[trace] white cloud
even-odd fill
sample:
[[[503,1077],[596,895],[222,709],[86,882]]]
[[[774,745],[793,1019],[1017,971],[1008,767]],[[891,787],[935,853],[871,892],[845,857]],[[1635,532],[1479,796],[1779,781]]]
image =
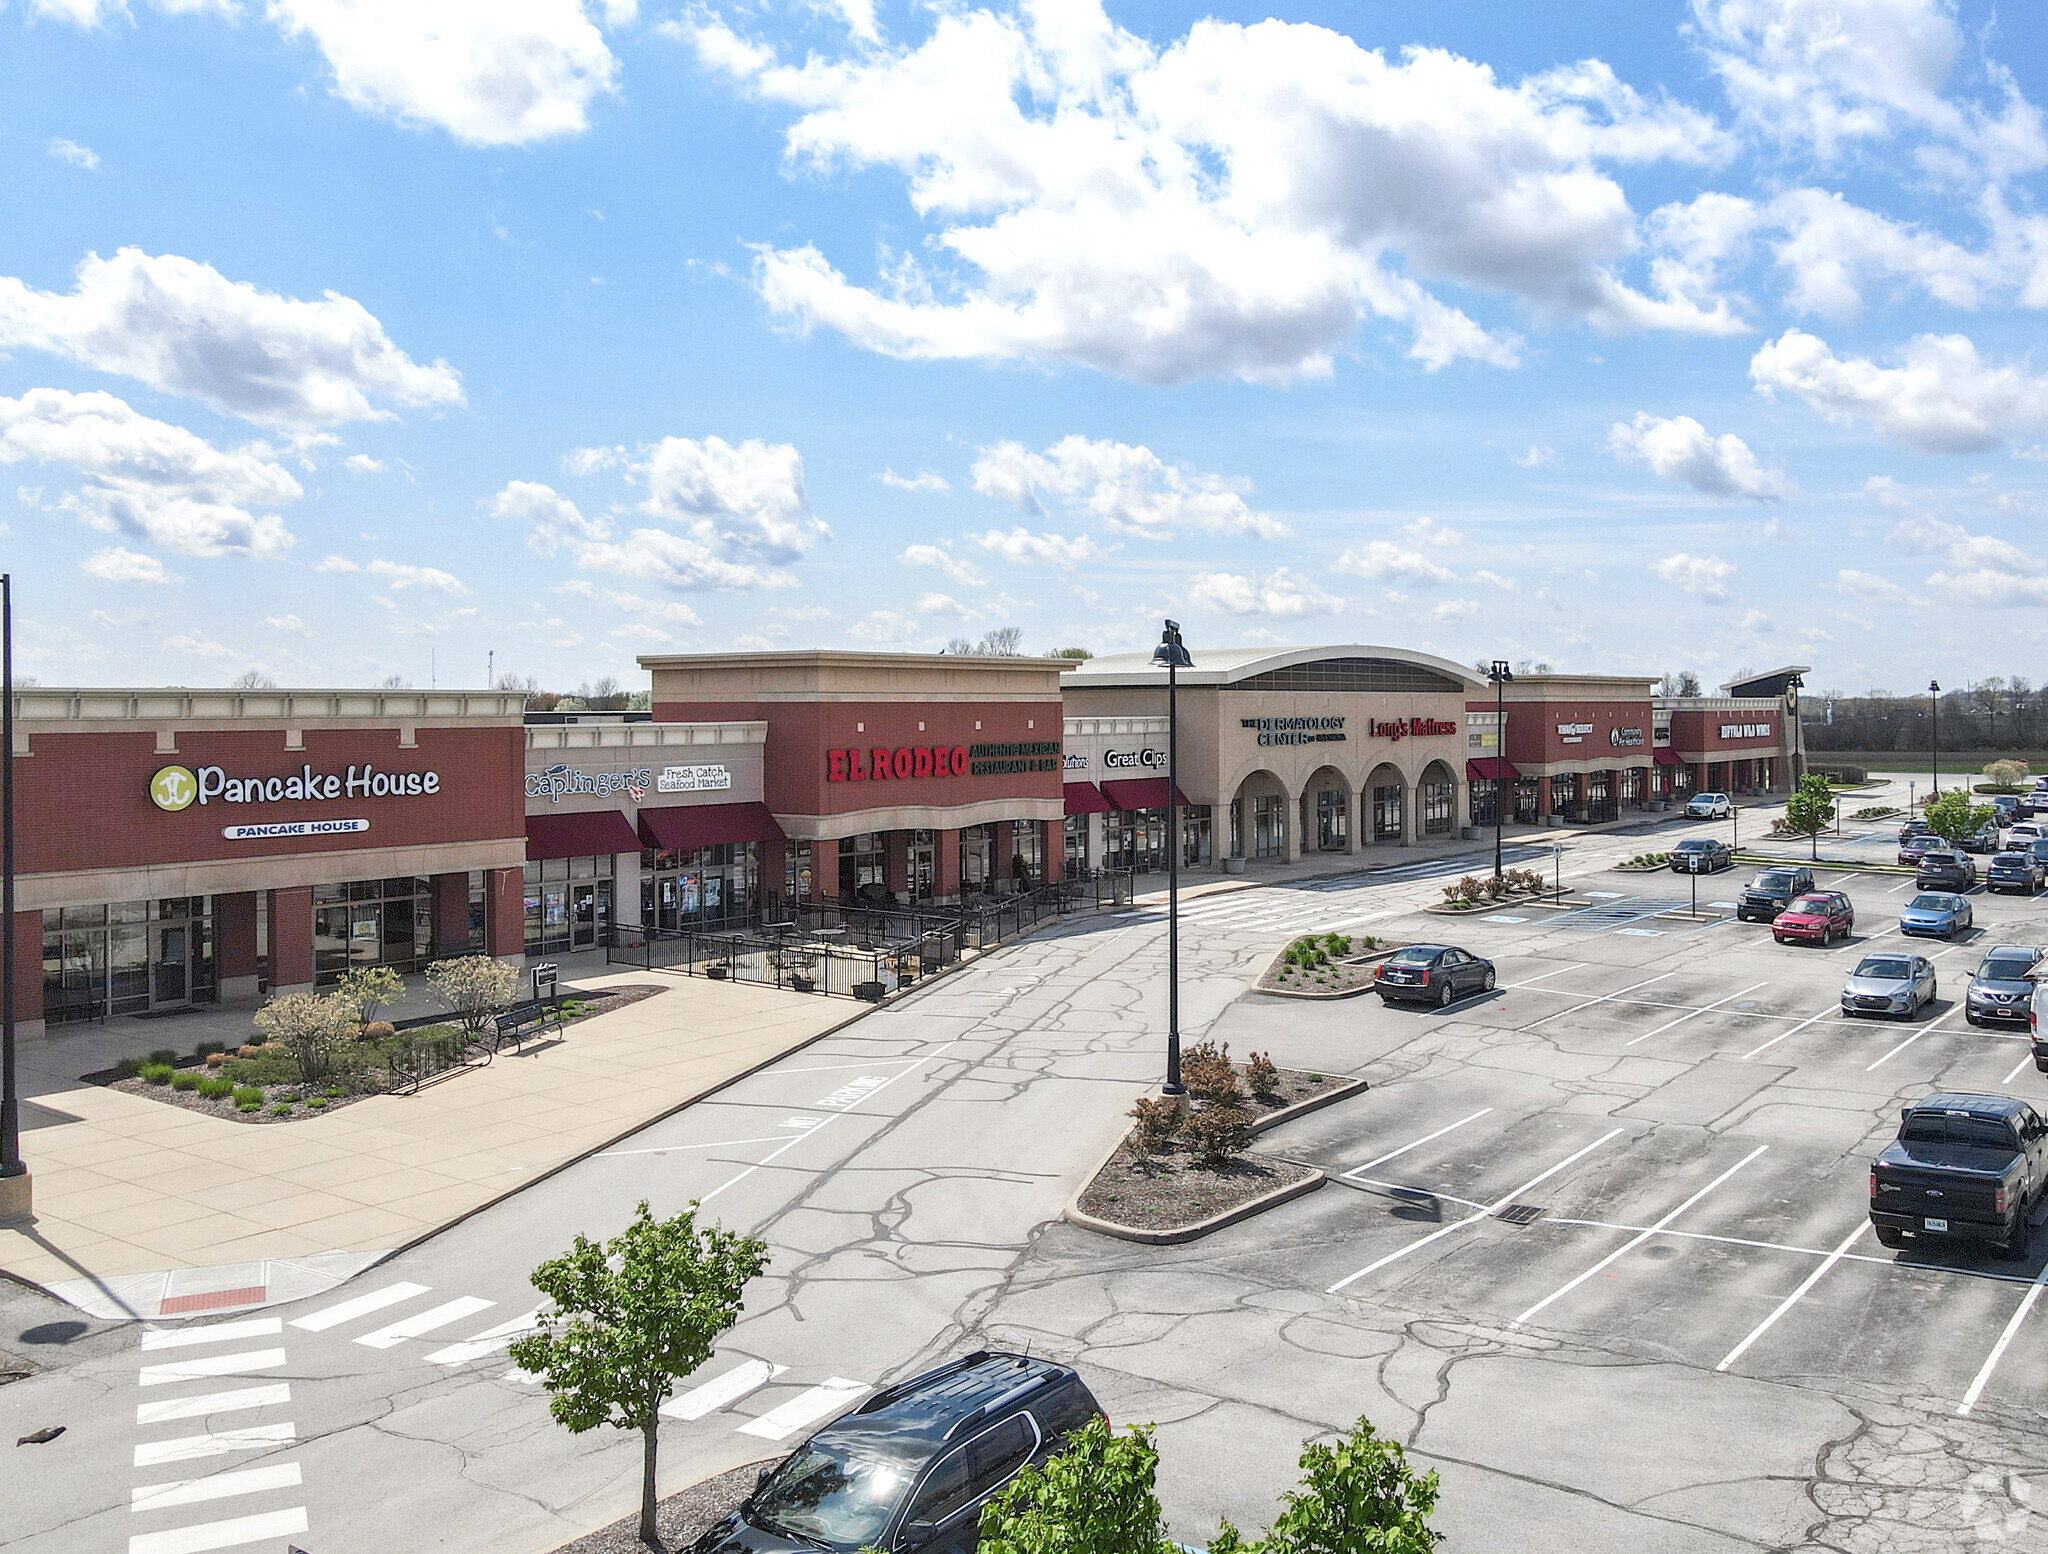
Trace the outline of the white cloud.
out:
[[[1036,562],[1069,568],[1107,553],[1088,536],[1071,537],[1047,532],[1035,533],[1020,526],[1006,532],[995,529],[967,536],[977,544],[1014,564]]]
[[[909,477],[899,475],[891,468],[885,468],[877,478],[886,486],[908,492],[921,493],[942,493],[952,490],[950,482],[936,472],[921,470]]]
[[[1286,618],[1333,613],[1343,608],[1344,601],[1318,588],[1315,584],[1283,567],[1264,577],[1218,572],[1198,575],[1189,586],[1186,597],[1190,605],[1209,608],[1230,614]]]
[[[359,564],[351,559],[339,555],[328,554],[312,569],[319,574],[341,574],[358,572],[362,569]]]
[[[1441,601],[1431,608],[1430,615],[1432,619],[1441,622],[1450,622],[1469,618],[1480,613],[1483,607],[1476,601],[1465,599]]]
[[[619,641],[637,641],[657,645],[674,645],[676,640],[671,634],[645,622],[630,621],[623,623],[614,623],[607,627],[606,636]]]
[[[705,66],[799,112],[785,139],[788,162],[825,172],[886,166],[906,181],[912,207],[938,230],[918,256],[888,256],[873,287],[848,280],[815,245],[758,248],[756,282],[770,309],[802,328],[828,327],[866,348],[909,359],[1064,360],[1162,385],[1215,374],[1269,382],[1329,374],[1333,355],[1367,318],[1402,328],[1410,356],[1432,370],[1460,359],[1514,365],[1518,338],[1483,325],[1426,288],[1431,281],[1520,300],[1537,317],[1720,335],[1742,328],[1722,302],[1632,290],[1616,273],[1638,243],[1635,219],[1609,165],[1715,158],[1724,139],[1706,116],[1664,100],[1647,100],[1593,60],[1506,82],[1488,67],[1440,49],[1411,47],[1392,60],[1322,26],[1201,20],[1165,50],[1111,23],[1097,3],[941,11],[917,47],[873,46],[791,67],[704,12],[684,26]]]
[[[309,33],[333,71],[335,93],[355,108],[412,126],[439,126],[463,144],[477,146],[522,145],[583,132],[593,99],[613,90],[618,63],[578,0],[439,0],[431,6],[400,0],[268,0],[267,13],[291,39]]]
[[[1615,423],[1609,434],[1609,449],[1619,461],[1642,463],[1661,479],[1682,482],[1707,495],[1763,501],[1777,501],[1792,485],[1781,471],[1765,471],[1743,440],[1731,432],[1712,438],[1699,422],[1688,416],[1665,418],[1638,411],[1631,423]]]
[[[264,627],[276,632],[310,638],[315,634],[296,614],[288,613],[280,616],[265,617],[259,623]]]
[[[300,301],[229,280],[210,266],[174,255],[153,256],[125,247],[109,261],[91,253],[79,266],[70,293],[40,292],[13,278],[0,276],[0,348],[29,348],[68,358],[93,370],[127,376],[162,392],[194,399],[261,425],[302,432],[349,422],[392,418],[377,402],[410,406],[463,404],[460,375],[444,361],[421,365],[391,343],[380,322],[355,300],[330,292],[317,302]]]
[[[1520,591],[1520,583],[1515,579],[1497,574],[1491,571],[1482,569],[1474,572],[1471,576],[1473,581],[1486,583],[1504,592],[1514,593]]]
[[[1895,604],[1910,604],[1913,598],[1906,589],[1880,576],[1853,569],[1842,569],[1837,572],[1833,587],[1839,592],[1874,603]]]
[[[1524,453],[1509,455],[1512,462],[1525,469],[1534,469],[1554,465],[1558,462],[1555,450],[1548,446],[1531,443]]]
[[[371,475],[383,473],[388,467],[385,463],[366,454],[357,453],[347,456],[343,461],[343,467],[353,475]]]
[[[195,629],[164,638],[162,645],[165,649],[204,658],[221,659],[231,659],[237,656],[236,651],[207,636],[205,632]]]
[[[972,468],[974,489],[980,494],[1006,500],[1032,516],[1044,516],[1046,497],[1056,499],[1071,515],[1088,517],[1117,531],[1157,538],[1190,532],[1247,533],[1270,539],[1288,536],[1287,526],[1248,507],[1249,481],[1169,464],[1147,447],[1070,435],[1037,453],[1018,442],[1004,441],[982,448]]]
[[[936,592],[926,592],[919,597],[916,607],[919,616],[926,620],[946,620],[975,621],[981,619],[981,614],[949,595]]]
[[[573,579],[557,585],[557,591],[581,596],[594,601],[600,601],[619,611],[692,628],[701,627],[703,622],[696,612],[681,601],[657,599],[611,589],[601,589],[585,580]],[[614,626],[611,630],[613,635],[619,635],[622,629]]]
[[[93,552],[81,560],[80,567],[87,575],[102,581],[114,583],[137,583],[163,585],[183,581],[169,571],[158,558],[117,546],[107,546]]]
[[[285,505],[302,497],[302,488],[286,470],[256,450],[222,451],[186,429],[141,415],[123,401],[101,390],[76,395],[60,389],[29,389],[17,399],[0,398],[0,464],[32,462],[69,466],[83,477],[80,492],[62,503],[95,528],[123,532],[163,548],[191,555],[273,554],[294,543],[281,518],[250,510]]]
[[[787,574],[766,573],[755,567],[726,560],[705,545],[662,529],[634,529],[621,541],[614,543],[581,542],[574,549],[575,564],[585,569],[642,578],[679,591],[705,590],[743,590],[793,584]]]
[[[1334,564],[1336,570],[1369,579],[1397,577],[1420,583],[1439,583],[1452,581],[1454,573],[1418,552],[1405,549],[1387,540],[1371,540],[1363,546],[1345,551]]]
[[[573,475],[588,477],[597,475],[627,462],[628,454],[623,446],[602,446],[579,447],[562,456],[560,461],[565,471]]]
[[[1923,516],[1904,519],[1885,536],[1888,544],[1907,553],[1940,556],[1946,565],[1926,577],[1925,586],[1940,599],[1968,608],[2015,608],[2048,604],[2048,563],[1996,536],[1974,533],[1958,524]]]
[[[877,610],[847,628],[847,634],[858,642],[875,648],[905,647],[921,639],[926,633],[921,622],[895,611]]]
[[[932,567],[957,583],[976,587],[983,586],[986,581],[984,574],[971,563],[953,555],[945,542],[934,545],[916,544],[909,546],[901,553],[899,560],[903,565]]]
[[[772,606],[767,610],[768,614],[792,621],[815,622],[834,618],[834,612],[827,607],[820,605],[805,605],[801,606]]]
[[[395,591],[416,587],[458,596],[468,594],[471,590],[453,575],[441,569],[394,562],[383,559],[373,559],[366,568],[368,574],[386,579],[389,587]]]
[[[1660,579],[1684,591],[1713,601],[1722,602],[1728,599],[1727,583],[1737,570],[1732,563],[1710,556],[1695,556],[1681,552],[1650,564],[1649,570]]]
[[[2048,432],[2048,378],[2034,377],[2017,365],[1996,366],[1981,359],[1968,336],[1916,336],[1899,353],[1902,366],[1883,368],[1867,358],[1838,358],[1821,339],[1791,328],[1777,340],[1766,344],[1753,357],[1749,371],[1758,390],[1768,395],[1785,389],[1828,420],[1843,424],[1866,419],[1884,438],[1924,452],[1966,453],[1984,450],[2008,439]]]
[[[1425,515],[1402,525],[1402,533],[1417,544],[1444,547],[1461,546],[1466,541],[1463,533],[1441,523],[1433,517]]]
[[[831,532],[812,512],[805,487],[801,457],[791,444],[770,445],[755,438],[734,445],[714,436],[701,441],[669,436],[648,449],[645,462],[633,466],[650,493],[641,510],[659,519],[685,525],[698,543],[720,557],[787,561],[799,558]]]
[[[65,138],[59,137],[50,139],[46,154],[85,170],[97,170],[101,161],[96,153],[89,148]]]
[[[573,502],[544,484],[512,480],[489,500],[489,512],[493,517],[526,525],[528,547],[541,555],[554,555],[562,546],[609,539],[613,531],[607,518],[587,518]]]

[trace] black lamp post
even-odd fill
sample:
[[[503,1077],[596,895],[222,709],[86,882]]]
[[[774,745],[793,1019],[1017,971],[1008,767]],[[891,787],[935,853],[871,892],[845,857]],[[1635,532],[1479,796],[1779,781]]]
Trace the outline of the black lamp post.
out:
[[[15,1187],[0,1187],[0,1212],[24,1213],[28,1212],[27,1167],[21,1157],[16,1062],[15,828],[14,819],[14,685],[12,675],[11,574],[0,574],[0,1182],[21,1179]]]
[[[1928,691],[1930,695],[1932,759],[1933,770],[1930,794],[1930,802],[1939,795],[1939,734],[1938,725],[1940,688],[1937,681],[1930,680]]]
[[[1502,835],[1505,801],[1505,752],[1504,685],[1514,677],[1507,661],[1496,660],[1491,663],[1488,677],[1496,686],[1496,722],[1495,757],[1493,769],[1495,821],[1494,878],[1499,881],[1503,873],[1503,856]]]
[[[1180,667],[1192,667],[1192,659],[1183,645],[1178,623],[1168,619],[1151,661],[1168,669],[1169,713],[1167,789],[1169,885],[1168,960],[1168,1018],[1166,1072],[1161,1094],[1177,1097],[1185,1093],[1181,1079],[1178,1013],[1177,903],[1180,840],[1177,777],[1177,672]]]

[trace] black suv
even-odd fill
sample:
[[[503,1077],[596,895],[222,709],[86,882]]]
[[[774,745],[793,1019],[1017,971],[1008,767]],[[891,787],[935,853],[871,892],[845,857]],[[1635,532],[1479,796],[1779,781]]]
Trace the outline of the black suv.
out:
[[[2000,945],[1987,952],[1968,985],[1966,1000],[1966,1019],[1971,1026],[2004,1022],[2029,1026],[2034,985],[2029,974],[2040,961],[2043,952],[2037,947]]]
[[[1737,905],[1737,918],[1742,921],[1772,922],[1797,897],[1816,889],[1810,868],[1786,866],[1766,868],[1739,894]]]
[[[691,1548],[691,1554],[779,1554],[789,1551],[917,1550],[932,1554],[975,1554],[980,1506],[1020,1470],[1057,1452],[1071,1433],[1102,1412],[1076,1371],[1053,1362],[1010,1353],[977,1351],[875,1393],[858,1408],[818,1430],[783,1461],[763,1470],[758,1486],[738,1510],[707,1530]]]

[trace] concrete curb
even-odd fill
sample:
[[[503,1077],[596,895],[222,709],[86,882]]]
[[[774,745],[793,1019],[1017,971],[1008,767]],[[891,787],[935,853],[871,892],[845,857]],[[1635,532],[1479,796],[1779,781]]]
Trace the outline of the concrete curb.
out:
[[[1373,991],[1375,984],[1370,981],[1361,986],[1342,990],[1316,991],[1309,989],[1287,989],[1264,986],[1263,978],[1270,974],[1287,951],[1283,950],[1275,955],[1274,960],[1252,985],[1249,991],[1262,995],[1325,1001],[1340,1000]],[[1407,945],[1389,944],[1383,949],[1369,952],[1354,960],[1353,964],[1366,964],[1383,961]]]
[[[1341,1085],[1325,1093],[1274,1112],[1252,1124],[1251,1132],[1255,1135],[1266,1131],[1298,1116],[1313,1112],[1368,1090],[1370,1086],[1368,1079],[1360,1078],[1347,1084]]]

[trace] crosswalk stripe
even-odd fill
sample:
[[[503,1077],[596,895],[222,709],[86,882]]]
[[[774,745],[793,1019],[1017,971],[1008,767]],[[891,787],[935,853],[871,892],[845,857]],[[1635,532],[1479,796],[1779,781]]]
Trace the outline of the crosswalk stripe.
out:
[[[150,1511],[253,1493],[301,1486],[302,1476],[300,1463],[291,1462],[139,1487],[132,1491],[132,1512]]]
[[[134,1451],[134,1467],[142,1467],[227,1454],[242,1450],[261,1449],[290,1443],[295,1440],[295,1425],[289,1421],[276,1424],[254,1426],[138,1444]]]
[[[282,1347],[224,1355],[208,1356],[140,1367],[139,1386],[147,1387],[186,1380],[244,1374],[282,1366],[287,1358]]]
[[[424,1335],[496,1305],[494,1301],[480,1297],[464,1296],[354,1339],[357,1344],[379,1349],[391,1348],[408,1339]]]
[[[405,1282],[399,1282],[380,1290],[344,1301],[292,1321],[290,1326],[309,1332],[321,1332],[376,1311],[429,1292],[431,1287]]]
[[[128,1554],[202,1554],[212,1550],[240,1546],[305,1533],[308,1523],[305,1507],[300,1507],[130,1537]]]
[[[689,1421],[697,1419],[739,1400],[782,1373],[786,1367],[759,1360],[751,1360],[662,1404],[659,1410],[661,1416]]]
[[[159,1350],[280,1334],[282,1326],[280,1319],[272,1317],[248,1319],[198,1327],[164,1330],[147,1330],[142,1334],[141,1345],[142,1350]]]
[[[833,1377],[785,1402],[776,1408],[740,1427],[738,1432],[770,1440],[780,1440],[815,1421],[838,1411],[870,1390],[867,1384],[838,1377]]]
[[[202,1394],[154,1402],[138,1402],[136,1424],[143,1425],[289,1403],[290,1391],[288,1383],[276,1383],[224,1392]]]
[[[536,1308],[531,1312],[488,1329],[467,1340],[439,1349],[425,1356],[427,1362],[439,1365],[457,1365],[488,1355],[508,1346],[513,1340],[535,1331],[543,1308]]]

